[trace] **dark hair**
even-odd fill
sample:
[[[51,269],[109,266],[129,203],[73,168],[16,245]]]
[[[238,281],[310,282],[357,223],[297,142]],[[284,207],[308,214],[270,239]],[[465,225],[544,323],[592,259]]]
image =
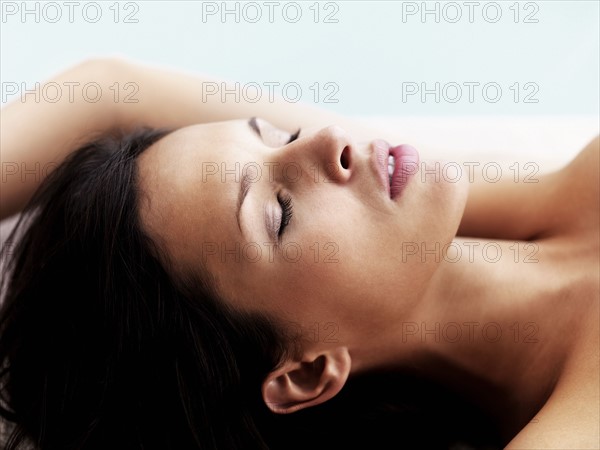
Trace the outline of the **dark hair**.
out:
[[[190,275],[175,281],[165,268],[168,258],[142,230],[137,208],[136,157],[168,131],[144,129],[117,139],[108,136],[79,149],[50,174],[27,206],[9,240],[14,241],[17,230],[27,225],[8,262],[7,287],[0,317],[0,352],[2,393],[2,415],[17,425],[6,448],[16,448],[21,438],[29,438],[42,449],[115,448],[174,448],[247,448],[263,446],[251,415],[265,408],[260,395],[261,381],[288,352],[287,338],[269,318],[229,310],[222,302],[218,302],[206,284]]]
[[[428,385],[424,390],[400,389],[397,375],[383,374],[377,380],[361,377],[349,381],[340,394],[323,405],[286,416],[273,415],[262,400],[260,388],[265,376],[285,359],[298,356],[298,341],[271,316],[234,310],[219,300],[208,277],[199,278],[196,272],[173,274],[167,253],[143,231],[138,213],[137,156],[170,131],[142,129],[122,136],[106,136],[80,148],[46,178],[25,209],[8,239],[17,245],[3,247],[1,255],[6,262],[6,274],[0,286],[4,299],[0,312],[0,416],[15,424],[5,445],[10,450],[32,444],[41,449],[207,449],[330,448],[343,442],[382,447],[386,442],[396,449],[399,443],[416,446],[442,445],[457,441],[456,433],[487,424],[475,415],[459,415],[456,397],[447,397],[451,409],[440,408],[442,396]],[[420,411],[433,411],[433,415],[422,415],[414,408],[396,406],[406,400],[423,406]],[[483,426],[481,436],[494,436],[492,428]],[[438,425],[437,433],[422,432]]]

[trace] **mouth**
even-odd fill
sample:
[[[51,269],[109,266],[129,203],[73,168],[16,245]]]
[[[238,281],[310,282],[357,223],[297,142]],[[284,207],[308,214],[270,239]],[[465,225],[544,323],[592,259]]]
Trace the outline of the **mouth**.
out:
[[[407,144],[403,144],[389,149],[388,169],[390,188],[390,197],[393,199],[399,196],[409,181],[412,175],[417,174],[419,163],[419,154],[415,148]]]
[[[385,141],[381,140],[377,140],[373,142],[378,164],[377,167],[379,175],[385,190],[392,200],[399,197],[412,176],[418,171],[419,161],[419,155],[416,149],[410,145],[404,144],[398,146],[392,147]]]

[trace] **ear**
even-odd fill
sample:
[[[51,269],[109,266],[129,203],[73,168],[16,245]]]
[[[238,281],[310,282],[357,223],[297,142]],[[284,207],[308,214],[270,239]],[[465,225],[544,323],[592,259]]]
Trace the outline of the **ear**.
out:
[[[275,413],[291,413],[307,407],[318,405],[333,397],[342,389],[349,375],[351,364],[351,359],[347,347],[338,347],[312,355],[305,355],[302,361],[286,361],[281,367],[269,374],[263,383],[262,390],[263,399],[268,407]]]

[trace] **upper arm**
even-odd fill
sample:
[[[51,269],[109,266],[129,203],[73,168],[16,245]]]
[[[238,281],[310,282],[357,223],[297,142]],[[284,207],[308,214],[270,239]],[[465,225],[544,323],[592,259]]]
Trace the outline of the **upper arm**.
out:
[[[104,58],[87,61],[62,73],[50,80],[64,87],[66,83],[78,83],[77,94],[86,83],[97,83],[103,93],[99,102],[89,102],[77,95],[72,102],[65,93],[58,102],[36,101],[30,95],[24,103],[17,99],[2,109],[2,123],[0,151],[3,172],[0,194],[0,220],[22,209],[45,175],[69,154],[85,141],[114,127],[127,131],[139,126],[162,128],[178,128],[192,124],[248,118],[255,116],[265,119],[281,129],[293,132],[299,127],[323,127],[334,124],[344,127],[355,140],[370,140],[385,135],[350,118],[327,110],[299,103],[290,103],[281,98],[271,98],[265,92],[258,102],[246,101],[243,95],[237,100],[234,95],[227,95],[223,100],[220,94],[223,90],[235,91],[234,84],[200,74],[192,74],[145,65],[118,58]],[[207,89],[219,89],[219,95],[207,95]]]
[[[0,154],[0,161],[2,169],[2,178],[0,182],[0,221],[22,209],[44,177],[85,140],[96,133],[104,132],[113,126],[115,118],[115,110],[107,94],[111,85],[111,78],[115,72],[116,63],[109,59],[87,60],[53,77],[38,89],[38,97],[30,93],[22,99],[18,97],[1,109]],[[97,83],[104,94],[96,101],[91,97],[96,91],[91,89],[87,98],[83,96],[83,87],[88,83]],[[61,88],[59,95],[54,94],[57,90],[53,88],[45,89],[49,82]],[[68,86],[73,86],[73,94],[69,92]]]
[[[548,203],[555,193],[560,176],[556,173],[540,175],[528,173],[524,173],[522,163],[520,167],[522,174],[515,180],[516,168],[514,172],[507,167],[502,168],[502,174],[501,179],[485,178],[479,174],[471,185],[466,206],[458,231],[458,235],[463,236],[519,240],[530,240],[537,236],[543,229],[549,225],[547,214],[548,210]]]
[[[599,189],[599,142],[597,137],[585,147],[571,163],[559,171],[547,174],[534,174],[535,165],[531,165],[526,172],[524,164],[519,164],[520,176],[515,179],[516,169],[503,168],[503,176],[497,183],[480,177],[472,183],[466,207],[458,232],[462,236],[526,240],[539,238],[545,235],[576,228],[580,225],[590,227],[590,218],[597,221]]]
[[[564,170],[564,183],[563,190],[569,190],[573,197],[573,201],[565,202],[565,206],[569,206],[572,208],[582,205],[585,207],[573,212],[583,219],[587,219],[586,216],[593,217],[597,222],[598,218],[598,211],[600,207],[600,136],[598,136],[588,144]]]
[[[331,125],[338,125],[344,128],[357,140],[375,139],[380,132],[349,117],[325,109],[300,102],[294,103],[285,100],[280,96],[270,94],[267,86],[262,86],[258,102],[247,98],[243,84],[222,80],[200,73],[188,73],[126,61],[122,61],[129,80],[135,82],[138,89],[135,96],[138,101],[134,103],[124,103],[120,106],[123,124],[129,127],[143,124],[155,127],[171,127],[176,128],[194,124],[239,119],[247,119],[255,116],[266,120],[279,128],[293,133],[300,127],[323,127]]]

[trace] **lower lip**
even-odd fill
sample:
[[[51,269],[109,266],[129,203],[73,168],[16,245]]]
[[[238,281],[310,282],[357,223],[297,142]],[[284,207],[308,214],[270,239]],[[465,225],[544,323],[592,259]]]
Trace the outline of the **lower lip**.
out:
[[[419,155],[416,149],[409,145],[403,144],[389,149],[389,154],[393,156],[395,161],[394,171],[391,179],[390,192],[391,199],[393,199],[399,196],[413,175],[418,172],[419,164]]]

